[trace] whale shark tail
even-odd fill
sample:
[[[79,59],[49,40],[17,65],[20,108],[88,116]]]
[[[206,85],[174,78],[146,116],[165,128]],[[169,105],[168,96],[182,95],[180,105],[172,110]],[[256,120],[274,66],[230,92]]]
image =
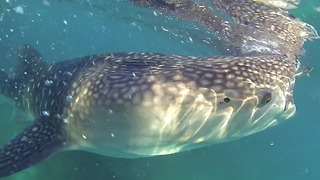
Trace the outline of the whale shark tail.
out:
[[[49,156],[63,149],[66,145],[66,135],[59,120],[53,119],[57,117],[40,117],[35,120],[34,124],[28,127],[21,133],[3,147],[0,151],[0,178],[10,175],[23,170],[39,162]]]

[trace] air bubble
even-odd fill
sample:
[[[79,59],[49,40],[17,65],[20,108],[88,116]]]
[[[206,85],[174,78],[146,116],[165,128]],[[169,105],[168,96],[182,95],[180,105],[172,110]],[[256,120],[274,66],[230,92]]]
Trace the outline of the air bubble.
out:
[[[22,6],[18,6],[14,8],[15,12],[18,14],[24,14],[24,10]]]
[[[48,111],[42,111],[42,115],[45,116],[49,116],[50,115]]]
[[[53,82],[52,80],[46,80],[45,82],[45,86],[49,86],[54,83]]]
[[[66,101],[69,102],[74,98],[70,95],[69,94],[66,98]]]
[[[68,124],[68,120],[67,119],[63,119],[63,123]]]

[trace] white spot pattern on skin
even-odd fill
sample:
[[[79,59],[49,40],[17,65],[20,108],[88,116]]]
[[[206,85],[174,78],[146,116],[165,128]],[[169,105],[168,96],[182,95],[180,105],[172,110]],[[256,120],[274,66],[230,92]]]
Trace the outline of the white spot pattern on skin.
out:
[[[28,141],[28,140],[27,136],[23,136],[21,139],[21,141]]]
[[[217,64],[214,58],[200,60],[194,57],[188,57],[132,53],[132,55],[124,54],[113,54],[113,60],[104,61],[105,57],[96,58],[95,63],[90,63],[90,68],[84,68],[79,72],[68,70],[73,73],[71,77],[64,70],[57,74],[51,86],[44,86],[45,79],[52,79],[53,75],[49,77],[44,76],[39,87],[44,87],[43,91],[53,97],[40,96],[33,98],[41,105],[38,109],[40,115],[43,110],[50,110],[51,115],[62,114],[60,120],[65,126],[69,136],[81,145],[96,145],[107,146],[106,141],[100,141],[105,137],[114,140],[115,145],[121,144],[123,139],[133,139],[127,145],[129,150],[137,151],[132,147],[138,143],[136,147],[142,147],[139,141],[163,150],[163,144],[166,140],[175,142],[180,147],[182,141],[188,144],[206,142],[212,137],[228,140],[228,135],[233,133],[229,129],[233,121],[234,114],[238,110],[240,114],[253,113],[245,106],[252,107],[253,102],[245,103],[255,96],[254,88],[267,85],[266,76],[261,76],[260,65],[242,68],[238,63],[246,64],[258,62],[260,58],[217,58]],[[156,132],[159,139],[148,138],[138,141],[136,139],[142,129],[146,137],[153,137]],[[59,109],[58,114],[53,107],[59,106],[61,101],[66,103],[62,113]],[[280,80],[278,76],[267,72],[274,80],[273,85],[278,85]],[[169,151],[154,150],[154,152],[146,152],[154,155],[170,153]],[[249,74],[248,68],[252,71],[253,78],[242,76],[243,71]],[[133,132],[129,138],[125,138],[128,134],[123,129]],[[220,125],[220,121],[224,121],[221,131],[217,134]],[[281,74],[286,77],[291,74],[285,70]],[[66,82],[65,86],[57,91],[55,88],[61,88],[62,81]],[[231,67],[238,67],[239,76]],[[167,139],[166,134],[172,134],[173,139]],[[207,127],[213,127],[210,133],[206,132]],[[180,150],[167,148],[172,153]],[[224,101],[225,96],[229,97],[229,101]],[[184,135],[181,137],[175,132],[179,132]],[[45,129],[42,133],[51,133]],[[214,124],[211,119],[219,121]],[[71,78],[69,82],[65,77]],[[271,68],[267,64],[265,68]],[[249,124],[245,121],[244,126]],[[199,138],[197,133],[202,134]],[[190,67],[187,71],[185,67]],[[45,104],[49,107],[44,108]]]

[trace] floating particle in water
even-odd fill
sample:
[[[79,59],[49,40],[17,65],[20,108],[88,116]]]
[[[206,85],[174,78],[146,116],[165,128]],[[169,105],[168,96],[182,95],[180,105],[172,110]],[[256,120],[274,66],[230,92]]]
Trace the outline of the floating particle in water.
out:
[[[157,11],[154,10],[153,12],[154,16],[158,16],[158,15]]]
[[[46,6],[50,6],[50,4],[48,0],[43,0],[43,5]]]
[[[66,98],[66,101],[69,102],[74,98],[70,95],[69,94]]]
[[[320,12],[320,6],[318,7],[316,7],[315,10],[319,12]]]
[[[24,10],[22,6],[18,6],[14,8],[14,11],[19,14],[24,14]]]
[[[46,80],[45,82],[45,86],[49,86],[54,82],[51,80]]]
[[[168,32],[169,30],[162,26],[163,27],[161,27],[163,31]]]
[[[66,25],[68,25],[67,21],[65,20],[62,22]]]
[[[68,124],[70,122],[66,119],[63,119],[63,123]]]
[[[48,111],[42,111],[42,115],[45,116],[49,116],[50,115]]]

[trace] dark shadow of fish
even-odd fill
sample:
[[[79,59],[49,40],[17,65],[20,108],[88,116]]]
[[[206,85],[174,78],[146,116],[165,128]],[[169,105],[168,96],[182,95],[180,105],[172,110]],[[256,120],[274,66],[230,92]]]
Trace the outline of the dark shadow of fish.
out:
[[[243,137],[275,125],[294,115],[295,109],[292,98],[292,91],[299,62],[295,59],[288,59],[284,56],[242,57],[191,57],[145,53],[120,53],[95,55],[48,65],[44,62],[39,54],[31,46],[24,46],[21,50],[20,66],[14,78],[9,78],[5,72],[1,72],[0,78],[1,84],[1,93],[13,99],[18,107],[35,115],[34,123],[6,145],[0,151],[0,178],[22,170],[57,152],[68,150],[82,150],[115,157],[127,158],[144,157],[169,154],[201,147],[206,145],[228,141]]]

